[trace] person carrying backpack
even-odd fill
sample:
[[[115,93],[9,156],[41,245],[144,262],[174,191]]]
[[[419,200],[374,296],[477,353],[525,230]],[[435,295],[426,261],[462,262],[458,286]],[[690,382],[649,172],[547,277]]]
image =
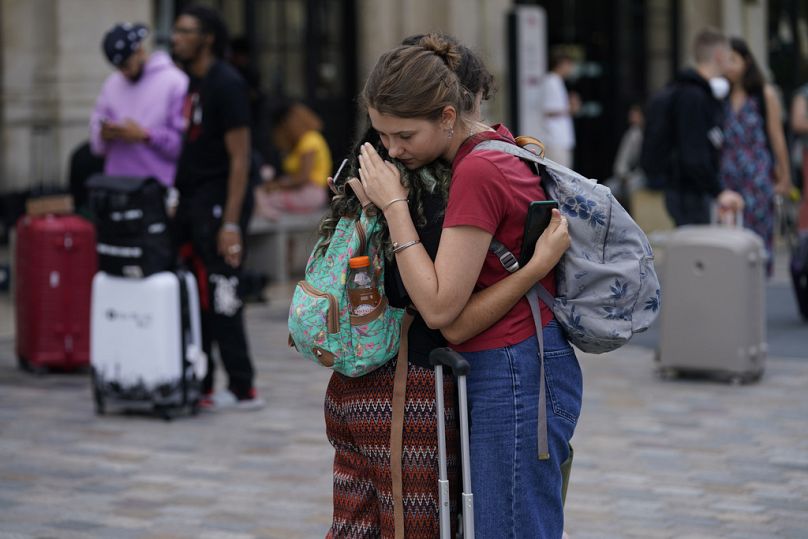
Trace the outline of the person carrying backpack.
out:
[[[743,207],[743,200],[739,194],[723,187],[719,179],[720,155],[724,141],[722,100],[729,92],[729,85],[722,76],[729,53],[728,39],[720,31],[708,28],[698,33],[692,46],[696,64],[678,74],[674,81],[658,93],[649,104],[643,148],[642,166],[648,175],[650,185],[664,187],[666,209],[677,226],[689,224],[708,224],[711,219],[711,205],[715,200],[720,208],[735,212]]]
[[[446,345],[446,340],[439,330],[430,327],[422,315],[415,312],[407,333],[407,361],[400,480],[393,473],[393,448],[390,442],[395,413],[393,401],[397,360],[393,358],[371,372],[353,378],[336,371],[331,377],[326,394],[325,413],[327,437],[335,449],[334,462],[333,518],[328,537],[382,537],[433,538],[439,536],[439,517],[437,427],[435,412],[435,376],[427,358],[432,350]],[[450,166],[435,156],[428,160],[399,159],[394,166],[409,191],[386,207],[407,207],[416,232],[409,241],[395,242],[384,229],[381,248],[385,252],[384,295],[392,307],[404,308],[412,304],[395,259],[399,254],[414,248],[422,249],[430,260],[436,256],[441,236],[451,173]],[[540,265],[534,264],[472,298],[454,323],[443,328],[449,335],[472,336],[490,326],[521,298],[530,283],[536,282]],[[493,79],[479,58],[467,48],[457,44],[459,59],[457,70],[470,97],[463,104],[468,115],[479,117],[480,100],[489,97]],[[325,251],[338,234],[340,223],[347,215],[357,215],[362,205],[355,193],[338,178],[329,182],[335,192],[331,205],[331,215],[321,224],[319,245]],[[452,512],[457,510],[455,503],[459,471],[458,431],[453,377],[444,377],[444,384],[449,480]],[[393,160],[382,143],[388,137],[370,129],[357,147],[354,156],[367,142],[389,162]],[[424,36],[414,36],[404,41],[416,48]],[[358,166],[355,157],[349,173],[355,177]],[[401,503],[403,514],[398,522],[396,503]],[[538,257],[543,257],[547,247],[537,247]],[[396,496],[397,481],[401,489]]]
[[[800,166],[796,184],[802,188],[802,202],[799,209],[798,218],[798,231],[808,231],[808,84],[804,84],[796,90],[792,99],[792,104],[790,114],[791,129],[798,138],[798,146]]]
[[[494,235],[517,256],[529,202],[547,199],[533,169],[519,158],[497,150],[472,151],[478,143],[488,140],[515,141],[504,126],[489,127],[475,120],[468,104],[474,97],[456,76],[459,54],[457,45],[431,34],[414,46],[396,48],[382,55],[368,79],[362,95],[373,125],[390,156],[411,168],[440,159],[452,163],[452,176],[440,242],[434,262],[423,245],[415,241],[418,233],[406,203],[410,194],[394,164],[385,161],[371,145],[361,145],[359,174],[367,195],[384,213],[392,241],[408,247],[395,253],[397,267],[411,301],[430,328],[441,328],[472,366],[467,379],[471,424],[472,490],[483,494],[474,497],[475,531],[479,537],[562,537],[563,516],[561,463],[567,459],[582,400],[582,375],[576,356],[548,306],[541,305],[541,320],[546,378],[540,379],[538,340],[530,305],[521,297],[538,281],[552,294],[556,291],[554,267],[569,245],[566,219],[558,211],[537,244],[533,258],[520,270],[510,275],[489,248]],[[549,453],[538,455],[540,417],[545,411]],[[536,407],[543,384],[551,396],[542,412]],[[471,329],[472,323],[482,324],[484,318],[486,330]]]

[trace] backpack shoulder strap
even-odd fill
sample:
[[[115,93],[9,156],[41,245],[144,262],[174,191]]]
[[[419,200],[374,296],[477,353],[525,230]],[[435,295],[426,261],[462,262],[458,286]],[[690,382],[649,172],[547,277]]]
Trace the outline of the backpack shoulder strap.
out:
[[[521,148],[531,145],[538,147],[539,150],[537,155],[542,158],[546,157],[545,156],[545,146],[543,142],[536,138],[530,136],[520,135],[515,138],[516,144]]]
[[[518,261],[514,255],[500,242],[493,237],[489,246],[489,250],[497,256],[501,264],[508,272],[512,273],[518,270],[520,266]]]
[[[539,346],[540,370],[540,384],[538,414],[538,455],[539,461],[549,459],[549,450],[547,426],[543,335],[539,300],[543,301],[552,311],[554,303],[553,297],[540,283],[536,283],[526,295],[533,319]],[[543,156],[543,145],[539,140],[528,137],[520,137],[515,145],[501,140],[487,140],[477,145],[472,151],[485,150],[502,151],[534,164],[535,170],[541,182],[539,166],[545,164],[545,160],[540,156],[520,146],[520,139],[526,144],[537,144]],[[499,241],[493,238],[489,248],[498,258],[507,271],[513,273],[519,269],[518,262],[511,252]]]
[[[472,151],[490,150],[499,151],[510,154],[525,160],[538,164],[544,164],[545,160],[538,155],[526,149],[514,144],[500,140],[486,140],[476,145]],[[543,146],[537,139],[536,142],[541,147],[543,152]]]
[[[361,206],[365,213],[372,213],[375,211],[375,207],[367,195],[359,179],[355,178],[351,178],[344,183],[352,189],[359,200]]]

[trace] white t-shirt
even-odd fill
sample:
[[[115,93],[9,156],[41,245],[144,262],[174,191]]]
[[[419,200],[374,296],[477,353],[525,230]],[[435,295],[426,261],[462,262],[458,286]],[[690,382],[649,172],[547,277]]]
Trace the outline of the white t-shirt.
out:
[[[549,72],[543,77],[541,89],[541,118],[542,130],[540,137],[546,146],[569,150],[575,147],[575,136],[573,122],[570,114],[569,97],[563,80],[557,73]],[[546,115],[553,112],[551,116]]]

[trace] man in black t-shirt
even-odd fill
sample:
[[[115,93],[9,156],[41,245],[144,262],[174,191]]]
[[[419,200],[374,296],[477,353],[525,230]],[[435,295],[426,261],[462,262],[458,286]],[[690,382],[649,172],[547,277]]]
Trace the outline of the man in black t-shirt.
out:
[[[245,255],[242,235],[252,211],[252,201],[248,186],[250,141],[249,124],[249,101],[246,84],[234,68],[222,60],[226,47],[227,31],[218,13],[206,7],[192,6],[183,10],[175,22],[172,35],[173,54],[191,78],[183,110],[187,126],[174,184],[181,194],[175,221],[177,238],[185,253],[191,251],[199,281],[203,324],[203,345],[210,359],[213,343],[217,344],[229,381],[226,391],[213,393],[214,363],[209,359],[209,370],[204,386],[203,408],[218,409],[229,407],[248,409],[260,408],[264,403],[255,395],[254,372],[248,349],[243,320],[243,303],[238,294],[242,263]]]

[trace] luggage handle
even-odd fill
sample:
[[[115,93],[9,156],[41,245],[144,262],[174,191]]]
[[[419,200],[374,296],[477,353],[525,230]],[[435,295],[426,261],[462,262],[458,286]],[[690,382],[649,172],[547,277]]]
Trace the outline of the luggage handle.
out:
[[[159,180],[151,176],[123,176],[107,175],[99,173],[92,175],[85,184],[88,190],[99,189],[104,189],[114,192],[127,193],[131,193],[140,189],[150,182],[154,182],[159,184]]]
[[[451,532],[449,490],[447,467],[447,457],[444,410],[443,377],[443,365],[451,368],[457,379],[461,450],[462,480],[462,501],[463,535],[464,539],[474,539],[474,518],[473,495],[471,488],[469,443],[469,424],[467,399],[466,376],[470,368],[468,361],[458,353],[448,348],[439,348],[432,351],[429,356],[429,361],[435,368],[435,382],[439,461],[439,493],[440,539],[450,539]]]
[[[736,210],[733,215],[728,211],[725,210],[723,219],[721,209],[716,202],[711,205],[710,212],[711,224],[739,228],[743,228],[743,210]],[[734,216],[734,221],[732,221],[726,216],[731,216]]]
[[[464,376],[469,372],[469,362],[458,353],[448,348],[439,348],[432,351],[429,356],[430,363],[433,367],[437,367],[438,365],[450,367],[456,377]]]

